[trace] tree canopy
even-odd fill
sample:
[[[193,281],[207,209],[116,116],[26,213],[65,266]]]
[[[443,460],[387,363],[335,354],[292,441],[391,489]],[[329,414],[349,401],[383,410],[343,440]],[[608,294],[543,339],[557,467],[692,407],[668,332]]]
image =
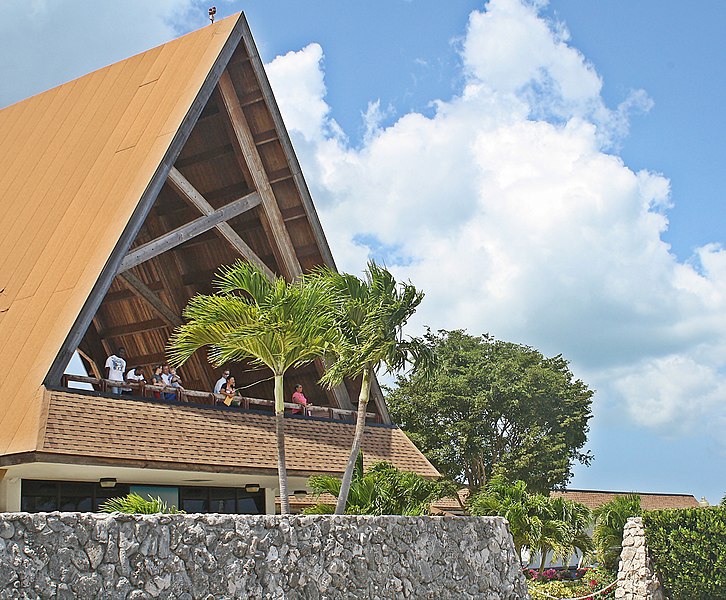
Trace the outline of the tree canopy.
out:
[[[543,492],[566,484],[572,476],[572,466],[575,460],[588,465],[592,458],[591,453],[581,451],[586,443],[593,393],[584,382],[574,377],[565,359],[560,355],[548,358],[532,347],[496,340],[488,335],[472,336],[460,330],[429,332],[427,338],[434,348],[436,369],[426,378],[417,373],[396,378],[396,387],[387,394],[390,415],[443,474],[476,490],[497,473],[511,480],[524,480],[530,490]]]

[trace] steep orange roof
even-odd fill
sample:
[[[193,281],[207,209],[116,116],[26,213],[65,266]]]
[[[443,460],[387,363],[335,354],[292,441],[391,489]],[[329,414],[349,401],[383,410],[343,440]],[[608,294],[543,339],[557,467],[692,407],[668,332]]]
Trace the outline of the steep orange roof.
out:
[[[104,397],[60,391],[47,391],[47,420],[38,449],[44,455],[75,456],[86,465],[96,460],[132,465],[142,463],[160,468],[182,468],[190,470],[259,471],[277,472],[276,454],[275,421],[273,416],[234,409],[219,409],[183,404]],[[287,468],[290,474],[343,473],[347,461],[355,425],[310,418],[290,418],[285,420]],[[364,457],[367,465],[378,461],[389,461],[402,470],[413,471],[425,476],[436,477],[438,473],[401,430],[392,426],[372,425],[366,427],[363,444]]]
[[[238,17],[230,17],[173,41],[70,82],[6,108],[0,111],[0,336],[0,433],[0,454],[33,450],[38,442],[41,385],[70,330],[144,195],[159,183],[155,174],[174,151],[174,143],[187,120],[195,120],[212,88],[204,85],[217,65],[225,63],[241,36]]]
[[[699,507],[699,503],[693,495],[683,494],[668,494],[636,492],[620,492],[585,490],[566,490],[551,492],[551,496],[564,498],[581,503],[591,509],[595,509],[618,497],[637,493],[641,499],[641,509],[650,510]]]

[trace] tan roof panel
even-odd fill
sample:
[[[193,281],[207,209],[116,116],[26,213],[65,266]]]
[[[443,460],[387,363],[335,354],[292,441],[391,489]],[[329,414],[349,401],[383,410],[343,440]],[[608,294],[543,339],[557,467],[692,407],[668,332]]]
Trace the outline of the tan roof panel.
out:
[[[160,464],[169,463],[166,467],[205,470],[277,470],[276,454],[275,421],[272,415],[229,409],[219,409],[180,404],[96,396],[59,391],[47,392],[49,405],[47,422],[39,452],[83,457],[84,463],[91,459],[120,461],[134,464],[139,462]],[[354,424],[307,418],[288,418],[286,422],[286,457],[289,473],[342,473],[348,458],[354,430]],[[389,461],[402,470],[413,471],[425,476],[437,477],[438,473],[401,430],[392,426],[372,425],[365,429],[363,448],[365,462]]]
[[[693,495],[681,494],[666,494],[635,492],[621,492],[578,490],[553,491],[550,496],[561,497],[581,503],[592,509],[596,508],[611,501],[617,497],[632,494],[638,494],[641,498],[641,507],[645,510],[650,510],[699,507],[699,503]]]
[[[0,431],[13,432],[12,437],[0,437],[0,454],[32,450],[36,446],[40,406],[31,400],[38,394],[45,376],[125,228],[236,25],[237,17],[230,18],[55,88],[0,111],[0,335]]]

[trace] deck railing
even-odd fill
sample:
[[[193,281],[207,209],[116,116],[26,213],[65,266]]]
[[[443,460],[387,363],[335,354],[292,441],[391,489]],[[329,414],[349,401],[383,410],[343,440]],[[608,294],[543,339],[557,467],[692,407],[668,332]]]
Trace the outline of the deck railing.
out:
[[[222,394],[217,394],[169,386],[151,384],[141,381],[119,381],[78,375],[64,374],[62,380],[62,387],[82,391],[77,388],[69,388],[71,382],[90,384],[96,391],[109,394],[122,395],[121,390],[132,396],[140,397],[175,400],[181,402],[212,406],[226,406],[224,401],[229,398]],[[320,417],[343,421],[356,421],[356,411],[324,406],[313,406],[302,407],[297,404],[285,402],[285,409],[290,410],[303,408],[303,416]],[[270,400],[236,395],[233,402],[240,408],[274,412],[274,401]],[[366,413],[366,419],[375,422],[380,422],[380,417],[375,413]],[[118,390],[118,394],[113,390]]]

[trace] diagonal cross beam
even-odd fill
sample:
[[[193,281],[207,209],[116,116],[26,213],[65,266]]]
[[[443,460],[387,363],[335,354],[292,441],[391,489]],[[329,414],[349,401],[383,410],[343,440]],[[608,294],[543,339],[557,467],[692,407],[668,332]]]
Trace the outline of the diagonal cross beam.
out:
[[[128,252],[120,266],[119,273],[122,273],[171,249],[201,234],[234,217],[255,207],[260,204],[262,198],[254,192],[206,215],[190,222]]]
[[[204,215],[211,215],[215,210],[209,203],[184,176],[178,169],[172,167],[169,173],[167,182],[186,202],[196,208]],[[269,279],[273,280],[275,275],[259,257],[234,230],[227,222],[221,222],[215,226],[220,235],[243,257],[251,263],[255,264],[266,274]]]

